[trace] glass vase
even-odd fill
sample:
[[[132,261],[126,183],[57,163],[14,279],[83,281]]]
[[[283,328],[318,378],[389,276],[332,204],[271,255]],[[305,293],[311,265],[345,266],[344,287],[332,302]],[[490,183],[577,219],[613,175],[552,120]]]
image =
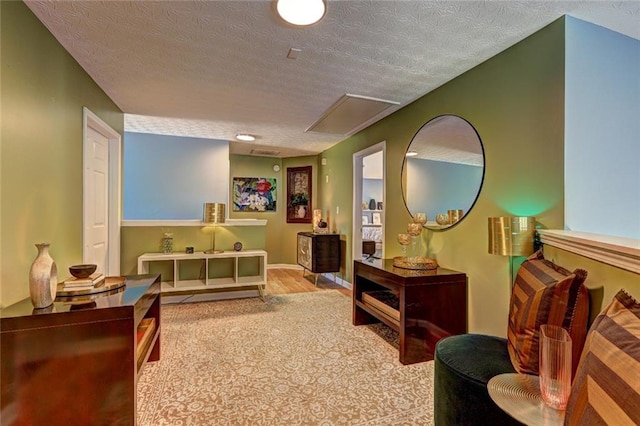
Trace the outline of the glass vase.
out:
[[[565,410],[571,388],[572,360],[572,343],[571,338],[566,330],[558,326],[544,324],[540,328],[539,365],[541,395],[544,402],[549,406],[555,409]]]

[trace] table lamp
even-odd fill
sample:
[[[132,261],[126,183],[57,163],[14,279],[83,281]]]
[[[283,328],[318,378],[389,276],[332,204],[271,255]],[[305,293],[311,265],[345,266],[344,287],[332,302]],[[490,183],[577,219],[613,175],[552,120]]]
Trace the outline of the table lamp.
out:
[[[527,256],[534,252],[535,221],[535,217],[488,217],[488,253],[498,255],[509,256],[510,264],[510,282],[513,286],[513,256]]]
[[[225,222],[225,207],[226,207],[224,203],[204,203],[204,209],[203,222],[209,225],[213,225],[211,248],[204,252],[208,254],[215,253],[222,253],[224,250],[215,250],[215,243],[216,225],[220,224]]]

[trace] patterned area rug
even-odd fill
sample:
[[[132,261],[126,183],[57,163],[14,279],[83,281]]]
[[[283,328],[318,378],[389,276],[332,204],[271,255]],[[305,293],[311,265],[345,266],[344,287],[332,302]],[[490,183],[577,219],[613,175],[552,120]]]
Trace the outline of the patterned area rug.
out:
[[[404,366],[398,361],[397,334],[384,326],[351,326],[351,300],[333,289],[320,292],[270,296],[266,304],[258,298],[162,306],[162,324],[161,361],[146,365],[138,383],[138,425],[433,425],[433,361]]]

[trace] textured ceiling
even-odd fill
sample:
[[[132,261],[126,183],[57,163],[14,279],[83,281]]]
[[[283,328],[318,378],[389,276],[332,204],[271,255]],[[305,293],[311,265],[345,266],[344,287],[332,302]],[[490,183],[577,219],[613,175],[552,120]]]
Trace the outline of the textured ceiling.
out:
[[[346,93],[400,102],[353,130],[351,134],[418,98],[538,30],[565,13],[640,40],[640,1],[582,1],[328,1],[328,13],[319,24],[305,28],[293,28],[282,23],[275,16],[271,0],[240,1],[26,1],[26,4],[97,83],[125,113],[125,129],[129,131],[232,140],[238,132],[257,134],[254,144],[235,143],[230,146],[233,153],[248,153],[249,148],[274,149],[280,157],[319,153],[346,137],[305,131],[327,109]],[[301,49],[297,59],[287,59],[291,47]]]

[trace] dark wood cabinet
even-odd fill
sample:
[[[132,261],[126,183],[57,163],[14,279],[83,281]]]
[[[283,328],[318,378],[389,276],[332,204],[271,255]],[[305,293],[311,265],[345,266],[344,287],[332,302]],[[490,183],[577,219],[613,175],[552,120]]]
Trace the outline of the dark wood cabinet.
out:
[[[467,333],[467,274],[442,268],[434,270],[410,270],[394,267],[391,259],[367,261],[354,260],[353,305],[353,325],[361,325],[382,322],[399,333],[399,359],[402,364],[408,364],[431,360],[438,340],[450,335]],[[382,304],[370,296],[382,291],[390,295],[398,305]]]
[[[340,247],[340,234],[317,234],[310,232],[301,232],[297,234],[297,263],[313,273],[340,272],[340,267],[341,254]]]
[[[32,424],[64,425],[73,424],[114,425],[136,425],[136,384],[145,362],[158,360],[160,355],[160,276],[139,275],[127,277],[126,287],[92,295],[91,299],[58,298],[49,308],[34,310],[29,299],[25,299],[0,311],[1,367],[1,417],[3,425]]]

